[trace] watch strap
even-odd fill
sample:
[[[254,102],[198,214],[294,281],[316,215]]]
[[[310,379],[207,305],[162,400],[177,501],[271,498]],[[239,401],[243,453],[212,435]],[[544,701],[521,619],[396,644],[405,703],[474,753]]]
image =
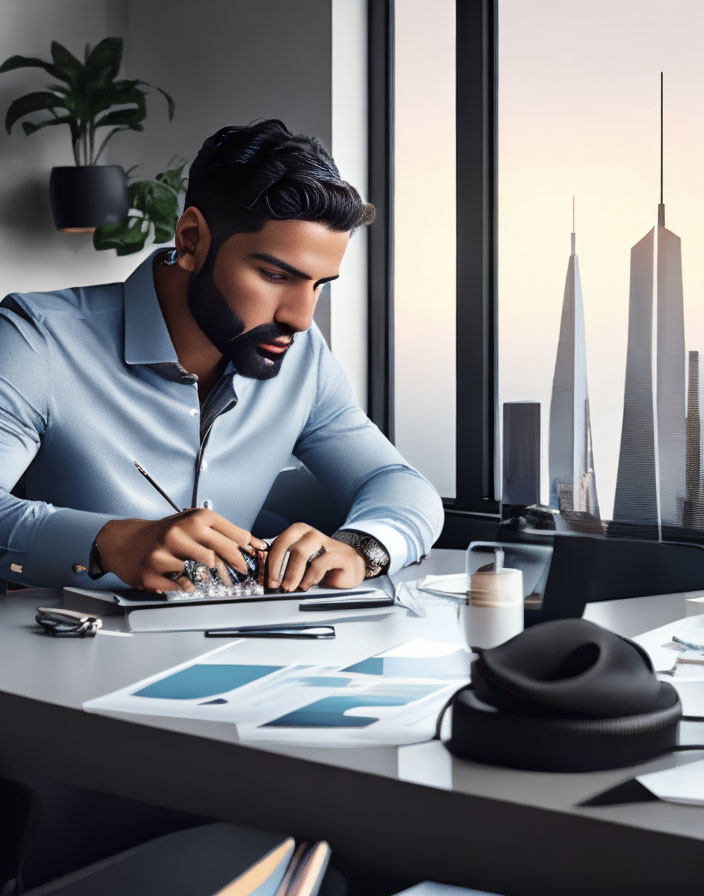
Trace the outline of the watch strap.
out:
[[[349,545],[361,554],[365,562],[365,579],[386,574],[389,568],[391,560],[390,556],[384,545],[371,535],[359,530],[345,528],[335,531],[331,537]]]
[[[102,559],[97,545],[97,541],[94,541],[92,545],[89,557],[88,574],[91,579],[97,579],[106,574],[102,567]]]

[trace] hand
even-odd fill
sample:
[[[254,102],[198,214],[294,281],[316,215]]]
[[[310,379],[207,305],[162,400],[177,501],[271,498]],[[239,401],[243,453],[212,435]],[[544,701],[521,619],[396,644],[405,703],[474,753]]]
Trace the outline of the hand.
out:
[[[212,511],[201,508],[192,508],[163,519],[154,521],[137,519],[111,520],[100,531],[96,539],[103,571],[115,573],[122,581],[135,588],[154,591],[174,591],[180,586],[164,574],[182,569],[185,560],[191,559],[205,563],[209,567],[217,567],[224,582],[230,581],[223,560],[240,572],[246,572],[246,566],[239,547],[251,554],[257,549],[265,549],[267,544]],[[183,590],[193,590],[192,584],[183,578]]]
[[[365,560],[360,553],[350,546],[327,536],[305,523],[295,523],[282,532],[274,541],[269,551],[267,587],[279,588],[278,576],[286,551],[291,552],[281,586],[286,591],[294,591],[297,587],[306,592],[311,586],[322,582],[326,587],[347,588],[356,587],[364,580],[366,568]],[[322,548],[326,550],[311,561],[310,559]]]

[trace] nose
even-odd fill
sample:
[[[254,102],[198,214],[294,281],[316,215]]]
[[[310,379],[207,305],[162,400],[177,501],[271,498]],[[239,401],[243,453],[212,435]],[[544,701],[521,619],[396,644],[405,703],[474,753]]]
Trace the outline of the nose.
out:
[[[279,307],[275,315],[276,322],[285,324],[295,331],[304,331],[311,326],[315,309],[320,292],[320,287],[314,290],[312,284],[304,282],[291,291]]]

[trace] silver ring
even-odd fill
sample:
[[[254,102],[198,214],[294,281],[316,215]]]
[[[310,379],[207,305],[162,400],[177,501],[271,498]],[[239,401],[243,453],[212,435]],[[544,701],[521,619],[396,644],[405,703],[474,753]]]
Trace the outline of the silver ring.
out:
[[[322,546],[308,558],[308,563],[313,561],[326,552],[326,547]]]
[[[180,578],[185,577],[195,585],[205,580],[212,574],[212,570],[204,563],[196,560],[185,560],[183,570],[164,573],[165,577],[177,582]]]

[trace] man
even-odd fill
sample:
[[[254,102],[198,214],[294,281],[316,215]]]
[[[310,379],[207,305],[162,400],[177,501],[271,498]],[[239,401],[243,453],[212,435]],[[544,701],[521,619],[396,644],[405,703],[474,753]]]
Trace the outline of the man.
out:
[[[225,127],[206,141],[191,167],[184,211],[176,230],[174,251],[156,251],[123,283],[6,297],[0,312],[0,576],[19,584],[169,590],[187,560],[246,570],[241,549],[253,554],[267,545],[250,531],[280,469],[293,452],[349,511],[342,529],[330,536],[305,523],[295,523],[277,536],[269,555],[267,586],[306,590],[318,582],[333,587],[354,587],[367,577],[397,570],[424,557],[441,531],[442,503],[432,486],[408,464],[355,404],[350,386],[312,319],[322,284],[336,279],[352,233],[373,220],[374,211],[341,176],[318,139],[292,135],[278,119],[243,127]],[[140,476],[133,461],[142,464],[183,512],[164,517],[165,499]],[[291,553],[282,582],[277,579],[286,552]]]

